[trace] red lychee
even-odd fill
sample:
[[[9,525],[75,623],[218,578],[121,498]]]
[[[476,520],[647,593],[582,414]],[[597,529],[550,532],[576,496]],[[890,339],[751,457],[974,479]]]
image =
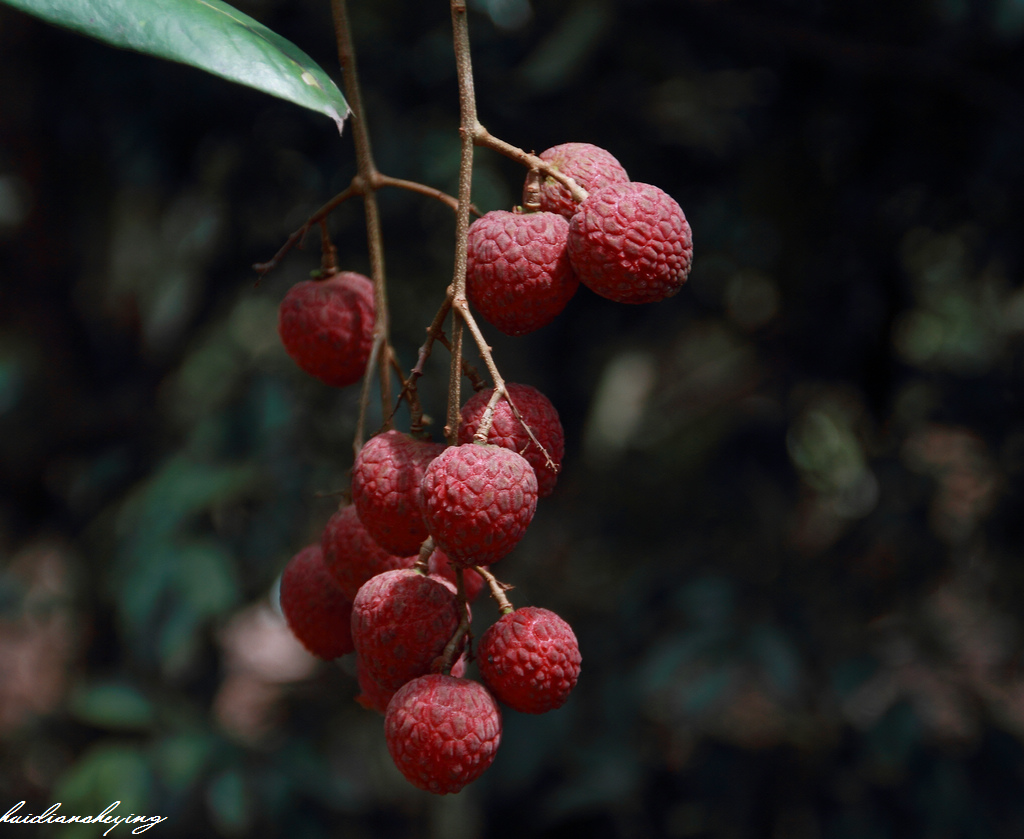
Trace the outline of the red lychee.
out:
[[[524,713],[539,714],[562,706],[576,684],[580,670],[581,658],[577,639],[568,623],[552,611],[536,607],[523,607],[505,614],[484,633],[476,650],[481,677],[499,699],[513,709]]]
[[[347,596],[353,599],[361,586],[370,578],[380,573],[397,568],[409,568],[416,562],[418,555],[400,557],[387,552],[371,536],[360,521],[356,508],[352,504],[341,508],[331,516],[322,534],[321,541],[324,563],[332,577]]]
[[[479,682],[442,674],[429,674],[409,682],[394,695],[387,707],[385,729],[388,750],[401,773],[416,787],[437,794],[456,793],[479,777],[493,762],[501,737],[502,725],[500,709],[491,693]]]
[[[420,545],[427,535],[419,505],[419,486],[426,467],[446,447],[442,444],[420,440],[398,430],[389,430],[373,437],[363,445],[355,459],[352,472],[352,498],[362,524],[375,541],[388,552],[396,556],[408,556],[418,553]]]
[[[454,634],[460,622],[460,612],[453,587],[445,581],[424,575],[412,569],[397,569],[374,576],[362,586],[353,601],[352,616],[352,637],[355,648],[369,678],[383,691],[395,690],[411,679],[429,672]]]
[[[351,628],[352,602],[334,581],[324,564],[320,544],[312,544],[303,549],[290,560],[282,574],[280,586],[280,606],[290,629],[307,650],[319,658],[331,660],[354,650]]]
[[[372,346],[375,317],[374,299],[372,282],[366,276],[353,272],[339,272],[324,279],[300,281],[288,291],[279,308],[279,335],[286,350],[300,368],[329,385],[343,388],[360,380],[365,370]]]
[[[525,384],[506,383],[506,389],[524,421],[516,418],[508,402],[502,398],[496,405],[487,442],[521,453],[534,469],[537,479],[539,497],[546,497],[554,491],[565,448],[564,433],[557,411],[551,401],[537,389]],[[493,393],[493,387],[477,393],[466,402],[461,411],[461,423],[459,429],[459,443],[468,443],[472,441],[487,405]],[[526,432],[523,421],[529,426],[537,440],[550,457],[554,467],[550,466],[544,454]]]
[[[677,293],[688,278],[692,260],[692,236],[690,226],[678,203],[658,187],[647,184],[631,182],[610,185],[592,192],[571,218],[568,244],[570,259],[581,282],[599,295],[618,302],[635,304],[660,301]]]
[[[536,510],[537,498],[537,480],[532,466],[518,453],[496,446],[471,443],[448,448],[431,462],[423,476],[421,507],[426,525],[437,547],[444,551],[452,562],[463,565],[488,565],[507,555],[523,536]]]
[[[571,142],[554,146],[541,153],[539,157],[562,173],[572,178],[588,193],[613,183],[624,183],[630,181],[626,171],[615,157],[603,148],[587,143]],[[569,220],[576,211],[577,205],[567,188],[550,176],[542,177],[537,198],[541,210],[558,213]],[[524,205],[529,203],[530,176],[524,187]]]
[[[570,264],[567,251],[568,223],[560,214],[542,212],[522,213],[498,210],[487,213],[472,223],[468,236],[466,290],[469,301],[487,321],[509,336],[520,336],[539,329],[555,319],[578,289],[579,282]]]

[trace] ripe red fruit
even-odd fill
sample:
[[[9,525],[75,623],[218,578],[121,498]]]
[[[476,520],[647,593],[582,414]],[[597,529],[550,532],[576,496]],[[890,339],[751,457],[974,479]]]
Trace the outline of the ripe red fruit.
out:
[[[692,236],[690,227],[679,204],[659,188],[648,184],[630,183],[610,185],[595,191],[581,204],[571,220],[568,244],[570,258],[581,282],[601,296],[622,303],[656,302],[676,294],[688,278],[692,260]]]
[[[427,535],[419,505],[419,486],[426,467],[446,447],[442,444],[419,440],[403,432],[389,430],[370,439],[361,449],[355,459],[352,474],[352,498],[362,524],[375,541],[388,552],[396,556],[406,556],[418,553],[420,545]]]
[[[555,468],[550,467],[544,454],[527,433],[522,423],[515,417],[508,402],[503,399],[496,404],[491,427],[487,442],[521,453],[534,469],[537,479],[539,497],[546,497],[553,492],[565,450],[564,433],[557,411],[548,398],[535,388],[522,384],[506,383],[506,388],[522,417],[553,462]],[[466,402],[461,411],[461,423],[459,429],[459,443],[468,443],[472,441],[494,389],[490,388],[477,393]]]
[[[441,674],[429,674],[411,681],[396,693],[387,707],[385,729],[388,750],[399,770],[415,787],[438,794],[455,793],[479,777],[493,762],[501,737],[502,725],[500,709],[490,692],[478,682]]]
[[[505,614],[484,632],[477,649],[478,664],[482,679],[500,700],[515,710],[526,713],[540,714],[562,706],[577,682],[581,660],[577,639],[568,623],[552,611],[536,607],[521,607],[513,612]]]
[[[381,690],[395,690],[408,681],[429,672],[458,627],[460,615],[455,593],[448,582],[421,574],[411,569],[397,569],[374,576],[362,586],[353,601],[352,616],[352,637],[357,654],[365,668],[366,676],[372,679]]]
[[[352,505],[343,506],[331,516],[322,534],[321,543],[324,564],[332,577],[348,598],[354,599],[360,587],[370,578],[389,570],[412,567],[419,555],[397,557],[383,549],[371,536],[360,521],[356,508]]]
[[[329,385],[343,387],[361,380],[370,354],[373,339],[375,312],[372,281],[356,272],[338,272],[324,279],[303,281],[291,287],[280,305],[278,331],[285,349],[300,368]]]
[[[331,660],[354,650],[351,628],[352,601],[344,594],[331,577],[324,564],[320,544],[312,544],[303,549],[290,560],[283,572],[280,585],[280,605],[288,625],[296,637],[311,654],[326,660]]]
[[[507,555],[523,536],[535,512],[537,500],[537,480],[531,465],[518,453],[496,446],[471,443],[448,448],[430,463],[423,477],[421,507],[426,525],[438,548],[444,551],[452,562],[463,565],[488,565]]]
[[[486,213],[471,225],[468,236],[466,291],[469,301],[487,321],[506,334],[516,336],[534,331],[550,323],[565,307],[578,288],[579,282],[570,264],[567,251],[568,223],[561,215],[543,212],[519,213],[499,210]]]
[[[390,700],[397,690],[384,688],[368,673],[361,657],[356,655],[356,673],[360,692],[355,698],[360,705],[368,710],[375,711],[384,715]],[[463,676],[467,667],[465,653],[452,665],[451,675],[457,677]]]
[[[572,142],[554,146],[541,153],[539,157],[562,173],[572,178],[589,193],[613,183],[624,183],[630,181],[626,171],[615,157],[603,148],[587,143]],[[577,205],[568,190],[552,177],[548,176],[542,179],[538,198],[541,210],[558,213],[569,220],[576,211]],[[524,188],[524,204],[528,202],[527,192]]]

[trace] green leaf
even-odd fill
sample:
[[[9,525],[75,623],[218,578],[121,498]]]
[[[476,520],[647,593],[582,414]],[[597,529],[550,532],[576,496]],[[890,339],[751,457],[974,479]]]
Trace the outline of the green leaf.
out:
[[[95,726],[114,729],[146,729],[155,721],[155,714],[152,704],[137,690],[129,685],[114,683],[103,683],[80,687],[72,696],[69,708],[75,717]]]
[[[47,21],[93,37],[112,45],[183,63],[286,100],[332,117],[341,132],[349,109],[344,97],[329,76],[308,56],[295,45],[221,0],[1,0],[12,6]]]

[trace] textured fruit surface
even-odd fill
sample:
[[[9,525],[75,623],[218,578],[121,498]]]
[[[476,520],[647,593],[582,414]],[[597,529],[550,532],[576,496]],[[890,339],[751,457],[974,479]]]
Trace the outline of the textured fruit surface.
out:
[[[589,193],[610,184],[628,182],[629,178],[624,168],[611,153],[600,147],[587,143],[570,142],[549,148],[540,154],[540,158],[574,180]],[[558,213],[568,219],[576,212],[577,206],[567,188],[548,175],[542,179],[538,198],[541,210]],[[524,189],[524,204],[529,201]]]
[[[572,268],[567,254],[568,222],[560,215],[546,212],[520,213],[498,210],[489,212],[472,223],[469,231],[466,286],[468,300],[486,320],[506,334],[514,336],[526,334],[549,324],[563,310],[578,288],[579,282]]]
[[[356,672],[360,693],[354,698],[363,707],[381,714],[385,714],[388,704],[397,689],[390,689],[382,687],[367,671],[361,657],[356,655]],[[457,677],[463,676],[467,665],[464,653],[453,665],[451,669],[451,675]]]
[[[456,586],[456,573],[448,558],[442,551],[435,549],[429,557],[428,566],[430,574],[444,579]],[[476,572],[471,569],[464,569],[464,583],[467,603],[472,603],[477,599],[485,584],[483,578]]]
[[[395,694],[387,707],[385,729],[388,750],[400,771],[416,787],[437,794],[456,793],[479,777],[493,762],[501,738],[502,724],[500,710],[493,696],[479,682],[442,674],[430,674],[411,681]]]
[[[290,560],[282,575],[280,587],[280,606],[290,629],[307,650],[319,658],[330,660],[353,651],[354,647],[351,631],[352,602],[334,581],[324,563],[320,544],[314,544],[306,547]]]
[[[515,416],[508,402],[503,399],[496,404],[491,428],[487,438],[487,442],[521,453],[534,469],[537,479],[539,497],[546,497],[553,492],[564,453],[564,433],[557,411],[549,400],[541,392],[529,385],[506,383],[506,388],[523,419],[550,457],[556,468],[550,467],[543,452],[531,439],[523,425]],[[459,435],[459,443],[471,443],[494,389],[489,388],[472,396],[462,408]]]
[[[329,385],[343,387],[359,381],[365,369],[372,345],[375,315],[372,281],[356,272],[341,272],[321,280],[308,280],[298,283],[288,291],[279,308],[279,335],[286,350],[300,368]]]
[[[416,554],[427,535],[419,505],[419,488],[424,471],[431,460],[444,450],[445,445],[419,440],[398,430],[389,430],[370,439],[361,449],[356,457],[352,472],[352,498],[361,522],[373,539],[389,553],[398,556]]]
[[[414,678],[429,672],[435,660],[440,657],[459,624],[459,612],[455,593],[450,585],[441,580],[421,574],[411,569],[395,569],[373,577],[362,586],[353,601],[352,616],[352,637],[357,654],[365,668],[367,677],[371,678],[382,691],[394,690]]]
[[[324,563],[328,571],[347,597],[353,599],[361,586],[370,578],[386,571],[398,568],[410,568],[415,562],[419,555],[399,557],[385,551],[368,533],[360,520],[356,508],[352,505],[347,505],[334,513],[328,521],[321,538]]]
[[[581,204],[570,222],[569,255],[580,281],[599,295],[618,302],[635,304],[658,301],[676,294],[688,278],[692,259],[692,236],[690,227],[678,203],[659,188],[651,185],[632,182],[610,185],[594,192]]]
[[[538,714],[555,709],[564,704],[578,679],[581,661],[577,639],[568,623],[552,611],[536,607],[523,607],[504,615],[484,632],[477,649],[478,662],[481,678],[501,701],[519,712]]]
[[[471,443],[448,448],[432,462],[425,472],[422,484],[422,508],[426,525],[438,548],[445,552],[451,561],[463,565],[488,565],[507,555],[523,536],[535,512],[537,500],[537,480],[532,466],[518,453],[496,446]]]

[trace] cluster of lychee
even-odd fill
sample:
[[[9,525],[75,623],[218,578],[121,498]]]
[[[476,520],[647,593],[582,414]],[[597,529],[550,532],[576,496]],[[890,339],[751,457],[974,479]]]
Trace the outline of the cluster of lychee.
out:
[[[280,605],[291,630],[310,652],[326,660],[354,652],[360,704],[384,714],[387,745],[398,768],[412,784],[435,793],[458,792],[492,763],[501,737],[501,703],[516,711],[538,714],[562,707],[578,680],[581,657],[576,637],[567,621],[543,607],[512,607],[488,567],[509,554],[525,534],[540,499],[553,492],[564,453],[563,429],[552,401],[530,385],[505,383],[503,394],[481,389],[462,406],[457,444],[448,446],[392,429],[370,438],[357,453],[352,471],[351,499],[330,518],[319,541],[294,555],[281,576]],[[468,301],[489,322],[507,334],[521,335],[544,326],[560,313],[581,282],[609,299],[630,303],[652,302],[675,294],[688,277],[692,255],[691,230],[678,204],[657,187],[631,182],[620,164],[607,152],[589,144],[569,143],[548,150],[539,157],[588,193],[579,204],[559,180],[532,171],[524,186],[524,209],[486,213],[470,227],[466,284]],[[365,372],[373,343],[375,318],[374,284],[356,272],[337,272],[293,286],[280,306],[279,333],[286,350],[304,371],[337,388],[357,382]],[[469,607],[486,585],[502,610],[472,650],[469,640]],[[480,680],[465,677],[474,660]]]
[[[569,624],[550,610],[532,607],[505,610],[481,637],[475,655],[481,681],[465,678],[469,650],[460,626],[469,619],[468,607],[486,584],[479,572],[508,554],[523,535],[534,514],[539,496],[553,489],[555,476],[546,459],[558,466],[564,445],[561,425],[553,405],[538,391],[526,385],[507,385],[521,416],[531,418],[538,444],[529,439],[506,401],[497,404],[489,443],[471,442],[490,395],[482,390],[462,407],[461,445],[445,447],[392,429],[371,438],[358,453],[352,471],[351,504],[343,505],[329,520],[318,543],[306,547],[289,562],[281,578],[280,606],[295,636],[315,655],[329,660],[354,651],[360,704],[384,714],[388,749],[401,772],[416,786],[437,793],[455,792],[476,778],[492,763],[501,735],[500,701],[517,712],[542,713],[564,705],[577,680],[581,662],[577,640]],[[532,461],[550,477],[541,489]]]
[[[577,204],[568,188],[550,175],[530,172],[523,187],[523,205],[513,211],[499,210],[488,212],[470,226],[468,243],[467,298],[490,324],[509,335],[523,335],[545,326],[561,313],[581,284],[612,301],[634,304],[660,301],[677,293],[688,279],[692,258],[691,227],[678,203],[657,186],[631,181],[622,165],[608,151],[588,143],[565,143],[543,151],[538,157],[551,168],[573,180],[588,196]]]

